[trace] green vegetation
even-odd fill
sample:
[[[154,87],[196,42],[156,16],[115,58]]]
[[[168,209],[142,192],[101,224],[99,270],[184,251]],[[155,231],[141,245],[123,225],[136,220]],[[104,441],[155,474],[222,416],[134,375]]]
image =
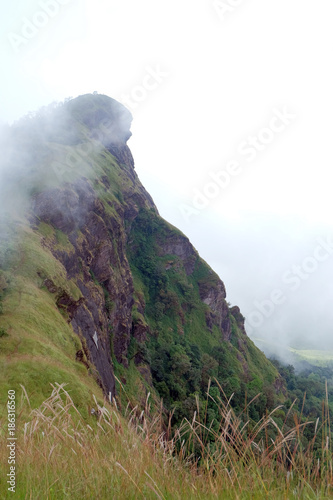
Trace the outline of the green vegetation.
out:
[[[225,498],[237,500],[275,498],[279,500],[292,498],[309,499],[332,499],[332,460],[328,436],[327,405],[323,404],[323,417],[319,423],[302,425],[290,407],[283,423],[279,425],[281,408],[277,408],[264,416],[252,427],[247,418],[248,406],[237,414],[224,397],[219,395],[219,388],[209,389],[207,408],[202,410],[197,404],[197,413],[191,421],[184,420],[175,434],[163,427],[163,415],[151,411],[151,397],[146,397],[143,412],[131,404],[131,400],[123,411],[92,398],[90,402],[88,416],[84,416],[74,403],[68,386],[53,384],[52,394],[37,407],[31,405],[29,394],[24,388],[17,391],[16,497],[57,500],[98,498],[102,500],[112,498],[208,499]],[[315,436],[322,444],[315,454],[312,441],[305,447],[303,439],[306,428],[315,426]],[[219,419],[216,425],[207,426],[208,413],[216,406]],[[0,446],[1,471],[8,470],[6,446]],[[6,422],[3,418],[0,422],[0,439],[4,441],[7,434]],[[1,495],[4,500],[14,495],[4,488]],[[293,426],[287,429],[286,422],[294,420]]]
[[[129,259],[135,279],[136,293],[143,295],[146,306],[144,319],[149,326],[150,334],[145,355],[149,362],[155,388],[167,409],[173,412],[173,423],[178,424],[185,418],[191,419],[196,409],[195,397],[202,409],[206,406],[206,390],[209,379],[217,378],[229,399],[234,392],[233,406],[236,410],[243,406],[245,400],[250,400],[262,391],[262,395],[251,405],[251,418],[257,419],[259,414],[266,410],[271,410],[278,401],[284,399],[281,393],[277,398],[274,383],[278,375],[275,368],[240,330],[234,317],[229,313],[231,325],[231,342],[223,340],[220,329],[214,324],[209,329],[206,318],[210,308],[200,300],[200,288],[202,293],[218,285],[219,278],[204,261],[193,254],[194,271],[190,275],[186,274],[181,258],[174,255],[163,254],[163,245],[172,239],[184,236],[179,231],[175,232],[171,227],[152,210],[142,209],[132,224],[129,248]],[[214,408],[209,408],[207,426],[219,418]]]
[[[201,259],[184,235],[159,216],[132,168],[129,150],[117,150],[127,131],[111,127],[116,146],[110,145],[110,132],[105,125],[120,118],[128,123],[130,116],[118,104],[111,106],[107,96],[84,96],[46,111],[15,126],[13,162],[19,166],[10,177],[8,192],[4,194],[7,213],[1,215],[0,232],[0,439],[7,439],[6,393],[11,389],[17,392],[18,471],[17,498],[208,498],[330,498],[332,481],[331,429],[333,372],[328,368],[310,369],[297,377],[292,367],[269,361],[245,334],[242,315],[225,302],[223,284],[214,271]],[[103,368],[111,376],[110,351],[116,380],[116,393],[110,406],[101,390],[101,379],[90,357],[105,356]],[[79,334],[74,334],[75,311],[81,311]],[[6,446],[0,446],[0,455],[6,469]],[[58,198],[63,198],[65,207],[58,212]],[[33,206],[45,207],[45,216]],[[45,197],[39,195],[46,189],[51,189]],[[51,116],[59,125],[52,128]]]
[[[279,357],[296,366],[301,370],[302,368],[306,369],[307,364],[316,367],[321,367],[323,368],[328,367],[333,368],[333,351],[329,349],[323,351],[314,349],[309,347],[297,348],[278,343],[268,342],[267,340],[260,338],[254,338],[256,344],[260,346],[269,357],[279,352]]]
[[[0,328],[0,338],[3,337],[8,336],[8,334],[5,328],[1,327]]]
[[[18,390],[22,382],[31,395],[32,404],[40,404],[48,393],[50,384],[58,380],[72,384],[74,388],[73,399],[84,414],[93,389],[98,393],[94,379],[89,376],[83,365],[75,362],[75,354],[81,347],[81,342],[68,323],[66,317],[61,315],[55,303],[58,295],[50,293],[44,285],[45,278],[50,279],[59,291],[65,291],[77,301],[81,296],[81,292],[72,281],[66,279],[65,270],[46,247],[41,245],[39,236],[25,226],[12,229],[10,242],[3,242],[0,249],[0,264],[2,271],[2,283],[6,283],[6,288],[2,295],[3,313],[0,317],[0,390],[1,414],[5,411],[4,400],[8,389]]]
[[[329,427],[333,427],[333,372],[332,368],[308,367],[298,374],[295,373],[295,368],[291,365],[285,366],[276,360],[272,360],[286,384],[288,392],[288,398],[285,404],[287,407],[294,402],[294,407],[300,416],[300,421],[304,423],[310,420],[314,422],[318,419],[322,419],[323,409],[323,395],[326,395],[327,418]],[[307,443],[314,439],[313,431],[310,427],[305,430],[303,438],[304,442]],[[322,444],[317,436],[313,443],[313,451],[320,450]],[[330,437],[330,429],[328,434]],[[320,459],[320,452],[318,456]]]
[[[325,367],[329,366],[333,367],[333,351],[329,350],[324,351],[316,350],[304,349],[302,350],[289,347],[288,349],[295,357],[295,361],[305,361],[315,366]]]

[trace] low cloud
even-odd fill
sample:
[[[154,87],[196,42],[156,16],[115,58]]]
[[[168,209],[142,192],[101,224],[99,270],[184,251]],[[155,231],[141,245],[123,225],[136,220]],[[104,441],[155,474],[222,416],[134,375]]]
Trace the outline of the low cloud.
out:
[[[259,346],[268,353],[281,357],[285,356],[285,345],[297,348],[322,350],[333,349],[333,284],[331,278],[333,274],[333,234],[329,225],[311,225],[301,218],[259,213],[247,213],[232,221],[228,220],[210,218],[191,226],[189,236],[202,255],[220,276],[225,283],[228,302],[239,305],[246,320],[246,326],[249,336],[256,340],[261,339]]]

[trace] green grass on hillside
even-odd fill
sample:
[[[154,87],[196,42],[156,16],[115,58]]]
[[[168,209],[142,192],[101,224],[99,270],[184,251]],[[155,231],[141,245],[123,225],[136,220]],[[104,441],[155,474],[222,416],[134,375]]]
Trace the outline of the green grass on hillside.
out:
[[[314,454],[312,442],[305,448],[302,443],[305,427],[296,419],[293,427],[286,426],[286,421],[278,428],[275,415],[279,412],[279,408],[262,417],[254,427],[246,418],[247,409],[236,415],[227,401],[209,390],[209,405],[218,407],[219,421],[216,426],[206,427],[207,413],[197,412],[191,421],[184,420],[175,435],[163,423],[163,414],[151,413],[150,397],[146,398],[143,412],[129,403],[122,413],[114,406],[100,404],[93,396],[91,406],[96,412],[83,417],[72,400],[70,386],[54,384],[52,394],[37,407],[31,405],[29,394],[23,389],[18,390],[16,396],[16,493],[7,492],[3,474],[8,470],[6,446],[0,446],[0,455],[2,490],[1,499],[14,498],[39,500],[86,499],[96,498],[103,500],[112,498],[177,500],[190,499],[228,499],[232,500],[281,499],[332,499],[333,474],[330,438],[327,440],[327,406],[323,402],[323,419],[315,424],[315,433],[323,442],[319,457]],[[0,417],[0,442],[5,445],[8,431],[6,417]],[[292,417],[292,407],[285,418]]]
[[[31,397],[32,404],[40,404],[49,392],[50,383],[60,380],[72,385],[72,396],[76,405],[85,413],[93,391],[99,392],[94,379],[83,365],[75,360],[76,352],[82,348],[79,337],[71,330],[65,310],[62,315],[56,305],[56,294],[51,294],[43,284],[46,278],[51,279],[58,289],[65,291],[76,301],[81,297],[81,292],[72,281],[66,279],[66,273],[60,262],[56,260],[48,249],[40,244],[40,236],[30,230],[19,226],[15,230],[10,244],[2,243],[0,255],[1,274],[5,289],[1,295],[0,328],[7,334],[0,337],[0,413],[5,412],[4,403],[7,389],[19,390],[20,384],[24,384]],[[43,231],[56,240],[61,247],[71,251],[67,238],[44,224]],[[100,392],[99,397],[103,397]]]
[[[192,273],[186,274],[182,257],[165,253],[165,245],[172,241],[179,245],[179,241],[183,242],[181,233],[175,231],[152,210],[142,209],[132,224],[128,245],[128,255],[134,281],[135,293],[145,305],[144,321],[148,326],[148,341],[143,351],[140,346],[143,360],[151,367],[154,385],[167,408],[174,411],[175,422],[179,423],[185,416],[191,420],[195,409],[189,401],[193,395],[198,395],[202,408],[205,404],[205,392],[208,379],[217,377],[229,398],[235,391],[238,395],[233,400],[235,407],[240,407],[247,398],[252,398],[259,392],[263,393],[251,408],[252,418],[258,418],[258,412],[266,408],[271,409],[273,404],[283,400],[283,393],[277,394],[274,384],[278,376],[277,370],[239,327],[236,320],[229,311],[231,326],[231,337],[230,342],[224,339],[211,310],[201,299],[202,294],[215,292],[220,283],[218,276],[198,255],[194,250],[187,254],[194,269]],[[210,422],[214,417],[214,408],[209,415]]]

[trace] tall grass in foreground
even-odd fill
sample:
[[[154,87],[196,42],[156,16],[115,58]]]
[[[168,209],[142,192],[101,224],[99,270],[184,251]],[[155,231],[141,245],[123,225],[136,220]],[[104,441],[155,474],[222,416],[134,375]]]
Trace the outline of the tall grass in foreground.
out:
[[[195,414],[192,421],[185,420],[173,435],[170,424],[165,426],[162,411],[151,414],[148,395],[144,410],[128,405],[122,415],[115,405],[101,406],[94,400],[94,413],[88,420],[84,420],[64,386],[55,383],[51,396],[37,409],[32,410],[28,420],[17,414],[17,493],[7,492],[6,477],[8,470],[5,442],[7,421],[1,420],[1,498],[37,499],[138,499],[142,498],[173,499],[226,499],[295,498],[300,499],[333,498],[332,456],[330,448],[330,435],[327,400],[323,405],[323,422],[316,424],[314,437],[305,449],[302,443],[305,426],[296,419],[293,429],[279,428],[274,420],[274,411],[266,415],[255,425],[246,419],[246,410],[240,415],[235,415],[228,400],[217,399],[221,422],[206,426],[207,415]],[[314,458],[314,443],[321,433],[322,442],[321,456]],[[22,387],[24,398],[23,406],[29,405],[29,399]]]

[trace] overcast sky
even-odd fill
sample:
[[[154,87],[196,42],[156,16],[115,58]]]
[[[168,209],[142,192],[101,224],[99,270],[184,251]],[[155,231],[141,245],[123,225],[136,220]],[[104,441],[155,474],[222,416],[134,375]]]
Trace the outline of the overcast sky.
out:
[[[166,2],[154,0],[16,0],[2,6],[0,51],[2,66],[0,89],[0,121],[11,121],[43,105],[97,90],[123,102],[133,113],[132,137],[129,142],[140,179],[153,197],[162,215],[188,235],[194,245],[225,282],[229,302],[241,306],[251,336],[296,345],[312,342],[317,348],[333,348],[333,301],[332,182],[332,157],[333,75],[331,62],[333,45],[332,0],[311,1],[307,0],[170,0]]]

